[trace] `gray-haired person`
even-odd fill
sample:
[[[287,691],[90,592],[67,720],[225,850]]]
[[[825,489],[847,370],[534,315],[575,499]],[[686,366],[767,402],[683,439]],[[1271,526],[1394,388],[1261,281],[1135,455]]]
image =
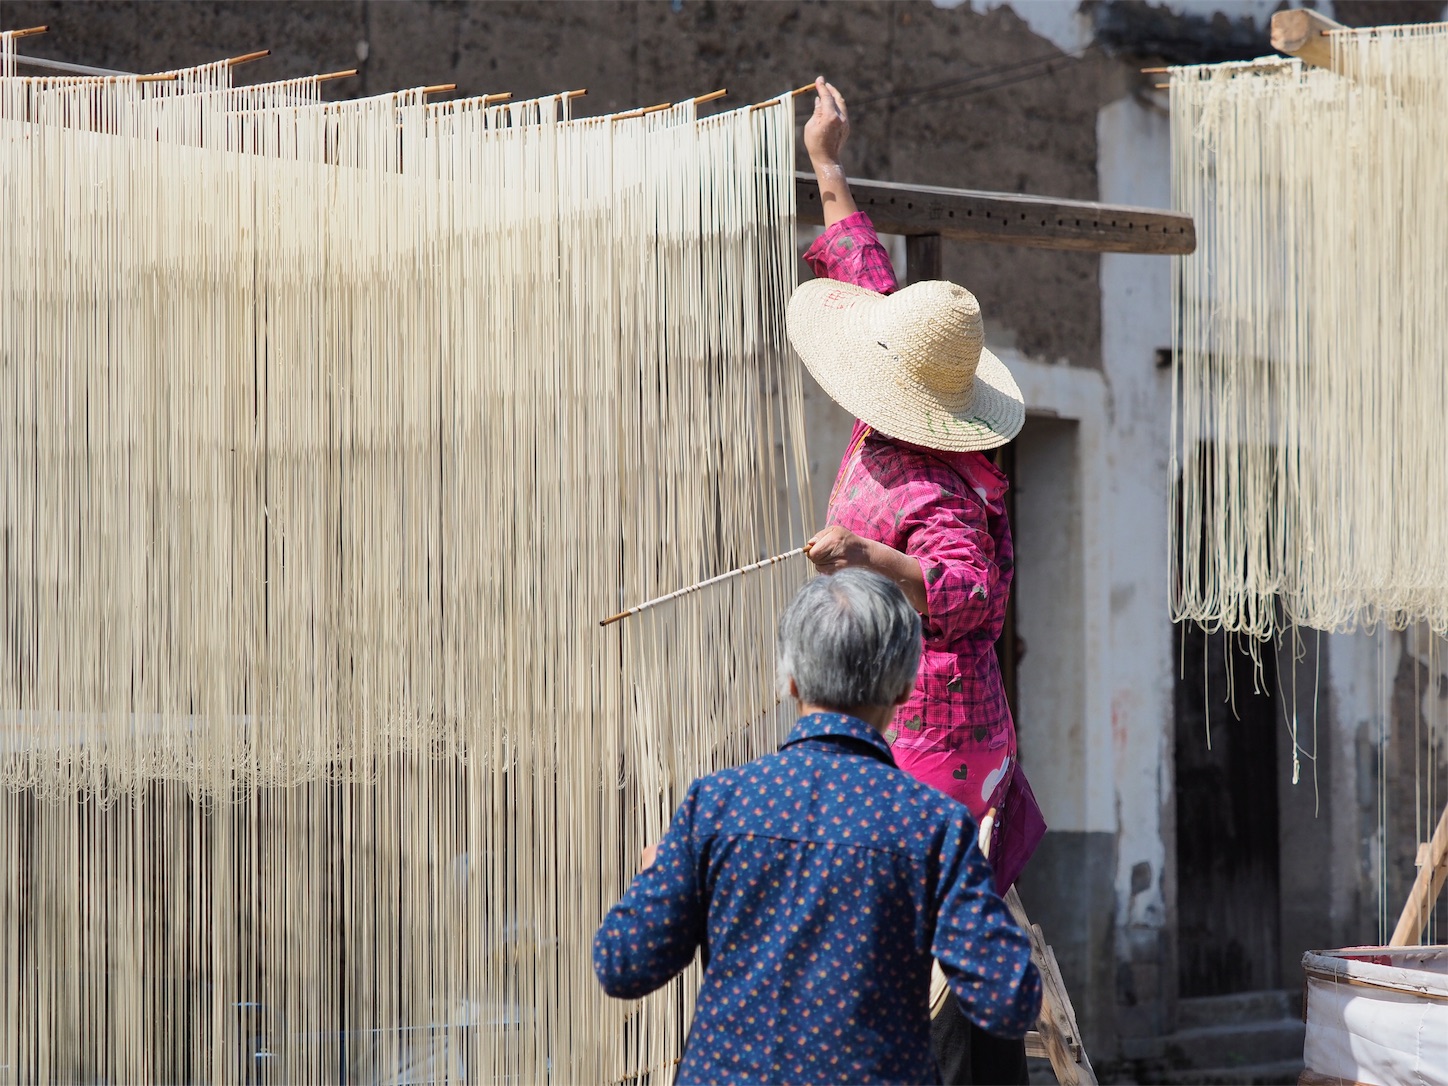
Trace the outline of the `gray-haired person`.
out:
[[[993,1034],[1020,1038],[1036,1020],[1041,988],[1026,939],[992,889],[990,870],[976,843],[976,828],[965,807],[896,768],[882,733],[913,687],[921,649],[920,619],[896,584],[869,570],[849,569],[810,581],[788,606],[779,624],[778,672],[781,689],[798,701],[800,717],[779,752],[693,782],[666,834],[594,937],[594,971],[610,996],[636,999],[664,985],[700,954],[705,973],[677,1082],[939,1082],[931,1051],[928,994],[932,958],[940,960],[965,1015]]]

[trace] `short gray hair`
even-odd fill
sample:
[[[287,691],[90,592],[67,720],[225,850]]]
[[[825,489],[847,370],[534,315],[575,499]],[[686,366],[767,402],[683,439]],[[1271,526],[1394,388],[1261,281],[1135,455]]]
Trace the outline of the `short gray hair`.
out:
[[[872,571],[852,568],[811,579],[798,593],[781,616],[778,633],[777,672],[781,695],[788,696],[791,677],[801,702],[837,710],[895,704],[916,679],[921,651],[921,620],[897,584]]]

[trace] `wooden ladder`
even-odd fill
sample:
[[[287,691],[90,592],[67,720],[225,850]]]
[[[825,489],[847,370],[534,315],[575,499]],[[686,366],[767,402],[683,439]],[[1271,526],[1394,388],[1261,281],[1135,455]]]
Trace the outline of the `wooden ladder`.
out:
[[[1448,876],[1448,806],[1445,807],[1430,841],[1419,845],[1417,856],[1417,875],[1388,946],[1406,946],[1417,945],[1436,901]]]
[[[1073,1008],[1052,948],[1046,943],[1040,927],[1029,920],[1016,889],[1011,887],[1004,899],[1017,923],[1029,935],[1033,960],[1042,979],[1042,1002],[1037,1028],[1026,1035],[1026,1050],[1029,1057],[1049,1059],[1058,1082],[1063,1086],[1096,1086],[1097,1080],[1083,1044]]]

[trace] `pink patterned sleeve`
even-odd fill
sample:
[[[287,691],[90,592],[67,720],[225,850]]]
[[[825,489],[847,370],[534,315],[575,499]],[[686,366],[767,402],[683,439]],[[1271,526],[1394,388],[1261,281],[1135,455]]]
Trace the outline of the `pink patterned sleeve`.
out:
[[[919,560],[925,585],[929,618],[949,641],[962,640],[992,622],[1000,607],[996,598],[1002,575],[995,559],[995,546],[982,515],[969,500],[934,481],[921,480],[910,484],[896,512],[897,523],[909,534],[904,551]]]
[[[884,294],[895,292],[898,284],[893,267],[868,216],[862,212],[857,212],[838,221],[821,235],[804,254],[804,259],[818,277],[848,283]]]

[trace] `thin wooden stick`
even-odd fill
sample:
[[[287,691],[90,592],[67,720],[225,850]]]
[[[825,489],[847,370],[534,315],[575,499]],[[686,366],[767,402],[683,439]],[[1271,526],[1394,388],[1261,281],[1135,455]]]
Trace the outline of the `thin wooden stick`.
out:
[[[227,59],[223,63],[228,67],[234,67],[270,56],[272,51],[265,49]]]
[[[430,94],[451,92],[457,89],[456,83],[448,83],[423,87],[421,93],[425,96]]]
[[[807,553],[808,544],[776,556],[744,566],[646,602],[599,621],[599,626],[606,626],[618,622],[627,617],[725,580]]]
[[[1203,64],[1199,65],[1188,65],[1145,67],[1139,69],[1141,74],[1165,74],[1178,69],[1191,69],[1211,67],[1211,65]],[[1290,59],[1264,57],[1255,59],[1251,64],[1255,67],[1283,66],[1291,63]]]
[[[722,98],[727,95],[727,89],[722,89],[697,97],[693,99],[693,104],[697,106],[703,104]]]
[[[340,79],[354,77],[358,74],[358,69],[354,69],[344,70],[321,74],[310,77],[313,82],[323,82]]]
[[[810,91],[815,89],[815,84],[811,83],[790,91],[790,97],[797,97]],[[779,99],[775,98],[767,101],[751,105],[749,108],[750,112],[760,109],[767,108],[778,103]]]
[[[671,107],[674,104],[670,102],[664,102],[649,107],[645,107],[613,115],[613,120],[630,119]]]
[[[564,97],[570,100],[579,97],[585,96],[587,93],[587,88],[579,88],[581,89],[572,90],[565,93]]]
[[[26,76],[14,77],[22,81],[28,82],[69,83],[98,82],[109,82],[129,80],[139,83],[148,83],[176,81],[180,76],[176,73],[161,73],[135,76],[68,75],[64,74],[49,76]],[[16,58],[22,61],[27,58]]]
[[[43,34],[48,32],[48,25],[43,25],[12,31],[8,31],[0,32],[0,36],[17,39]]]
[[[482,96],[482,101],[484,105],[508,101],[513,98],[513,92],[507,92],[503,93]]]

